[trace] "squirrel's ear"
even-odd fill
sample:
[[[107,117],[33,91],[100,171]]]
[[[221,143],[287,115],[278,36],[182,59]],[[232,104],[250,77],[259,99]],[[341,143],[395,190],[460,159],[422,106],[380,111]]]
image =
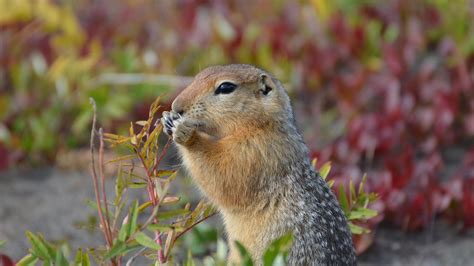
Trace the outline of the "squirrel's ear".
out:
[[[267,75],[265,74],[261,74],[260,77],[260,87],[259,92],[260,92],[264,95],[268,95],[275,87],[275,85],[271,78]]]

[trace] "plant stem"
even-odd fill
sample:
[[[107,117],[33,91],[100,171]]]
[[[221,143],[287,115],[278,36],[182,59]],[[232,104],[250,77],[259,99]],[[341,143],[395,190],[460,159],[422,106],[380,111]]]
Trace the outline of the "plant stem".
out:
[[[99,130],[99,139],[100,143],[99,150],[99,173],[101,181],[102,192],[103,202],[105,210],[106,231],[108,235],[109,239],[113,240],[112,233],[110,227],[110,221],[108,207],[108,203],[105,188],[105,184],[104,163],[104,148],[103,131],[101,127]]]
[[[167,152],[171,144],[172,140],[171,138],[168,138],[168,140],[163,149],[161,153],[159,158],[157,160],[155,157],[155,162],[153,167],[152,172],[156,174],[158,167],[164,157],[164,156]]]
[[[136,153],[138,157],[143,165],[145,169],[147,177],[147,190],[149,198],[154,208],[160,203],[156,193],[155,184],[153,181],[153,176],[152,175],[155,171],[159,163],[164,156],[169,145],[169,140],[167,144],[164,148],[159,159],[155,161],[154,167],[150,170],[147,166],[144,159],[141,155],[140,151],[136,148]],[[155,242],[162,248],[161,234],[160,230],[155,230]],[[157,251],[158,258],[160,263],[162,264],[166,262],[166,257],[164,256],[163,249]],[[154,218],[153,222],[158,223],[158,219]]]
[[[174,238],[173,243],[179,238],[194,227],[200,223],[215,215],[218,212],[213,212],[213,213],[207,216],[202,218],[191,225],[181,232]]]
[[[96,128],[96,105],[94,100],[90,97],[90,102],[93,107],[93,119],[91,133],[90,143],[91,163],[91,169],[93,181],[94,188],[94,192],[97,205],[99,218],[101,225],[102,230],[109,250],[112,246],[112,240],[109,235],[105,220],[103,216],[103,212],[101,204],[98,178],[96,170],[95,153],[95,147],[94,143]],[[117,265],[116,259],[111,259],[111,263],[113,266]]]

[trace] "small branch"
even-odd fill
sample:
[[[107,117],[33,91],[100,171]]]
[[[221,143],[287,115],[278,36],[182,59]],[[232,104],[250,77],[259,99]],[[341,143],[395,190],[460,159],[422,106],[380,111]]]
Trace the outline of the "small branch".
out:
[[[152,204],[156,209],[157,210],[159,205],[159,201],[157,198],[156,192],[155,191],[155,187],[154,183],[152,179],[152,175],[153,171],[150,171],[146,165],[144,158],[142,157],[140,152],[136,149],[135,151],[137,155],[137,156],[144,167],[146,172],[147,178],[147,190],[149,198],[149,199],[152,203]],[[162,264],[166,262],[166,258],[165,257],[162,249],[156,252],[160,263]],[[161,233],[157,230],[156,232],[155,230],[155,241],[161,248],[162,246],[161,237]],[[152,216],[153,221],[157,224],[156,214]]]
[[[108,248],[111,248],[112,244],[111,239],[110,240],[106,231],[105,222],[102,209],[100,197],[99,186],[98,178],[96,170],[95,153],[95,147],[94,143],[96,128],[96,104],[94,100],[90,97],[90,102],[93,107],[93,118],[92,125],[90,142],[91,162],[91,168],[93,180],[94,190],[96,202],[97,202],[99,218],[104,236],[107,243]]]
[[[158,203],[154,191],[154,184],[152,181],[151,177],[151,173],[147,166],[146,165],[144,158],[143,158],[138,150],[134,150],[137,155],[145,170],[147,177],[147,190],[149,197],[150,201],[152,202],[153,206],[156,206]]]
[[[159,158],[155,160],[155,163],[151,172],[156,174],[156,171],[158,167],[168,150],[171,144],[172,140],[171,138],[168,138],[167,142],[163,148],[162,152],[161,153]]]
[[[161,233],[158,231],[156,231],[155,234],[155,242],[161,247],[162,247],[158,252],[158,257],[161,264],[165,263],[166,262],[166,258],[163,252],[163,248],[161,238]]]
[[[177,235],[174,239],[173,242],[174,245],[175,241],[187,232],[200,223],[217,214],[217,211],[216,211],[211,214],[207,216],[202,218],[184,230],[178,234]]]
[[[110,227],[110,219],[109,215],[107,198],[105,188],[105,184],[104,163],[104,148],[103,131],[101,127],[99,130],[99,138],[100,142],[99,151],[99,175],[101,180],[102,194],[104,204],[105,212],[106,231],[108,235],[109,239],[113,239],[112,237],[112,233]]]
[[[96,128],[96,104],[94,100],[90,97],[90,102],[93,108],[93,118],[92,125],[90,142],[91,164],[91,169],[93,181],[95,198],[97,203],[98,212],[99,218],[104,235],[107,245],[108,249],[110,249],[113,243],[111,237],[108,233],[110,227],[106,224],[106,220],[104,219],[101,201],[100,199],[99,184],[98,178],[96,170],[95,153],[95,147],[94,143]],[[117,265],[115,258],[111,258],[111,265]],[[101,166],[103,167],[103,163]],[[120,260],[119,263],[120,265]]]

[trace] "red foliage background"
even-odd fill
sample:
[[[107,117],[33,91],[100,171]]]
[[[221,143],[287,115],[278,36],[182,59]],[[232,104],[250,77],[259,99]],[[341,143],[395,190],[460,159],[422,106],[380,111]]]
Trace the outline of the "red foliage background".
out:
[[[193,75],[206,65],[221,63],[252,63],[263,67],[276,75],[286,84],[293,99],[296,116],[312,153],[320,162],[331,161],[333,166],[330,176],[340,182],[348,182],[349,176],[357,180],[366,172],[369,180],[368,189],[379,193],[381,201],[374,206],[381,212],[381,217],[373,222],[387,221],[406,229],[420,229],[426,227],[435,216],[441,214],[467,228],[474,225],[474,49],[474,7],[468,2],[391,0],[382,2],[362,1],[354,5],[351,1],[276,2],[183,0],[170,3],[149,3],[142,1],[124,1],[116,2],[83,0],[75,4],[73,9],[84,31],[85,40],[80,47],[80,54],[87,56],[93,42],[99,43],[103,53],[91,72],[101,69],[106,71],[173,73]],[[54,50],[50,40],[54,33],[33,34],[17,37],[36,48],[29,50],[21,45],[16,54],[8,52],[16,46],[12,37],[16,31],[34,28],[34,21],[1,26],[6,49],[0,49],[0,60],[5,68],[0,72],[6,79],[0,79],[1,93],[13,99],[26,99],[28,103],[5,116],[5,127],[15,133],[15,122],[38,103],[40,109],[50,104],[50,94],[42,101],[16,93],[9,70],[20,56],[27,57],[34,51],[43,55],[48,66],[61,54]],[[142,67],[114,62],[117,52],[133,47],[140,56],[151,51],[157,55],[157,64]],[[13,146],[0,144],[0,168],[6,166],[10,155],[19,153]],[[60,136],[70,134],[69,126],[59,126]],[[75,117],[81,110],[70,109],[61,114]],[[142,113],[140,101],[129,112]],[[62,117],[60,121],[67,124],[69,117]],[[89,108],[84,96],[84,108]],[[76,84],[74,90],[81,91]]]

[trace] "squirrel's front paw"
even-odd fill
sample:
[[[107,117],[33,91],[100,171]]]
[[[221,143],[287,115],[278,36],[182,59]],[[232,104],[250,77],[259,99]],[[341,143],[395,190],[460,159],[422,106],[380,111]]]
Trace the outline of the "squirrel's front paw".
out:
[[[169,112],[163,112],[163,116],[161,121],[164,127],[164,132],[173,138],[176,143],[184,145],[190,143],[195,133],[197,128],[201,126],[201,123],[196,120],[192,119],[186,119],[176,114]]]
[[[179,117],[176,117],[173,113],[166,111],[162,114],[161,122],[163,125],[163,130],[167,135],[172,136],[173,132],[173,128],[175,128],[174,120],[177,119],[179,119]]]
[[[174,121],[175,128],[172,128],[173,136],[173,140],[177,143],[183,145],[189,144],[193,141],[192,140],[196,135],[196,131],[201,125],[202,124],[198,121],[193,119],[179,119]]]

